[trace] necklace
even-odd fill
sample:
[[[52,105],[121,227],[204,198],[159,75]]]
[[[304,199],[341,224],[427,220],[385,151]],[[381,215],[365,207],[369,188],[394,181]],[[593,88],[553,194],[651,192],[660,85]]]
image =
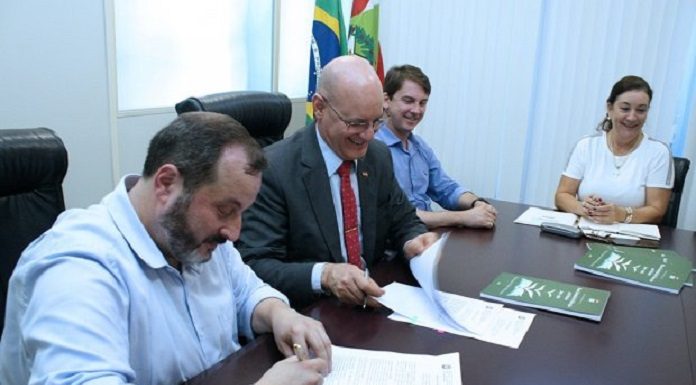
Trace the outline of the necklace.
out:
[[[625,164],[632,153],[637,147],[641,140],[643,135],[642,131],[635,140],[625,155],[617,156],[614,149],[612,137],[607,134],[607,143],[612,155],[613,164],[615,169],[613,174],[615,176],[619,176],[622,168]]]

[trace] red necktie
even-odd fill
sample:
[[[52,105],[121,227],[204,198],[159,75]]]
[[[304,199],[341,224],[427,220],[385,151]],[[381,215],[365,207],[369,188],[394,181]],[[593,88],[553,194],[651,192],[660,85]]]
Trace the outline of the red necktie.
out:
[[[338,169],[338,173],[340,177],[340,189],[344,230],[344,238],[347,255],[349,263],[354,265],[360,267],[360,250],[359,235],[357,225],[357,210],[355,197],[350,180],[351,161],[344,161]]]

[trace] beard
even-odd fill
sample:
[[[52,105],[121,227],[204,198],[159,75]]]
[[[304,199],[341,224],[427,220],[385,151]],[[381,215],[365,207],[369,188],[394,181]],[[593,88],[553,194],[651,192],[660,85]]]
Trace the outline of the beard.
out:
[[[192,230],[188,219],[187,212],[192,199],[192,194],[186,192],[177,198],[170,209],[165,213],[160,222],[161,226],[164,231],[167,244],[166,247],[169,257],[179,262],[183,265],[196,264],[208,261],[212,253],[203,255],[199,248],[203,243],[223,243],[227,240],[218,234],[213,235],[206,238],[201,241],[197,240]]]

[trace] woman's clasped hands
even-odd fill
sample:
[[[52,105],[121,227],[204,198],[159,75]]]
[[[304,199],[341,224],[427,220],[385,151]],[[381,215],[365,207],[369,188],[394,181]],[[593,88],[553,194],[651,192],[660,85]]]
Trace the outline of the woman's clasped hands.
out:
[[[619,209],[616,205],[604,201],[601,197],[594,195],[588,195],[581,203],[585,217],[595,222],[605,224],[610,224],[616,222],[616,216]]]

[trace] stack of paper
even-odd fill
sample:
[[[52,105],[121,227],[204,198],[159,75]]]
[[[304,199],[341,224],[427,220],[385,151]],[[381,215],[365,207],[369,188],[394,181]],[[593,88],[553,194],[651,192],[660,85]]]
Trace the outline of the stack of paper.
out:
[[[446,332],[518,349],[533,320],[534,314],[520,312],[504,307],[500,304],[491,303],[477,299],[440,292],[440,298],[452,312],[453,317],[429,299],[422,288],[405,285],[398,283],[393,283],[384,287],[385,294],[377,299],[381,303],[395,312],[388,317],[396,321],[405,322]],[[457,318],[460,323],[453,322],[453,318]]]
[[[691,261],[670,250],[651,249],[617,246],[595,243],[589,243],[587,253],[575,263],[575,269],[637,285],[678,294],[682,286],[690,284],[690,276],[693,266]]]
[[[578,218],[578,216],[572,213],[562,212],[542,209],[535,207],[530,207],[513,222],[515,223],[539,226],[544,222],[549,222],[569,225],[574,226]]]
[[[585,235],[591,238],[599,238],[608,241],[615,239],[637,240],[644,239],[654,241],[659,241],[661,237],[658,226],[651,224],[626,224],[622,223],[606,224],[599,224],[585,218],[579,218],[576,214],[542,209],[535,207],[531,207],[513,221],[515,223],[539,226],[545,222],[558,223],[572,226],[576,226],[582,230]]]
[[[479,294],[485,298],[489,298],[513,304],[538,308],[558,313],[570,315],[597,321],[601,321],[602,316],[608,302],[610,295],[609,291],[585,287],[543,279],[507,273],[501,273]]]
[[[421,286],[420,288],[394,283],[386,286],[384,295],[376,299],[394,311],[390,318],[399,321],[407,322],[506,346],[518,348],[535,315],[504,308],[499,304],[493,304],[477,299],[446,293],[438,290],[436,280],[437,267],[441,249],[448,235],[446,234],[421,255],[411,259],[411,270]]]
[[[605,237],[607,236],[615,238],[619,237],[631,239],[641,239],[660,240],[661,237],[658,226],[653,224],[627,224],[623,223],[605,224],[599,224],[583,218],[579,220],[578,226],[586,235],[590,234],[601,237]]]

